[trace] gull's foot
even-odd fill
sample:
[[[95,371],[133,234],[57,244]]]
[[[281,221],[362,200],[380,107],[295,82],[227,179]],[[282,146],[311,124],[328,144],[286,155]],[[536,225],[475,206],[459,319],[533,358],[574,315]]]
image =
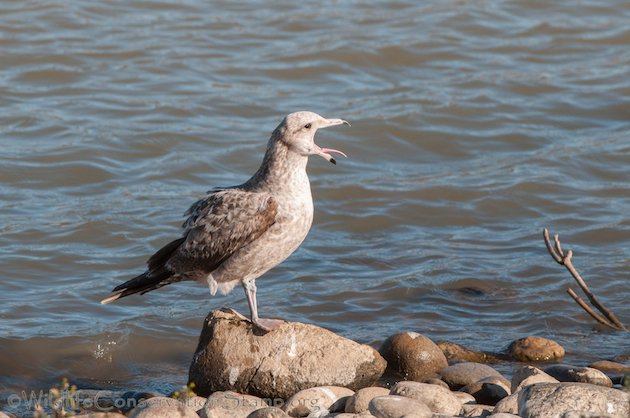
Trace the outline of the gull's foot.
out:
[[[263,318],[257,318],[251,322],[258,328],[266,332],[264,333],[270,332],[278,328],[287,322],[283,320]]]

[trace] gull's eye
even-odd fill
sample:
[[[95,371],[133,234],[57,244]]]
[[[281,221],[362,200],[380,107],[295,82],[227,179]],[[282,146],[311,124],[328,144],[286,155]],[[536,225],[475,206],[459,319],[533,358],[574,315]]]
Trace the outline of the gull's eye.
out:
[[[305,125],[304,128],[306,129],[310,129],[311,127],[311,123],[309,123]]]

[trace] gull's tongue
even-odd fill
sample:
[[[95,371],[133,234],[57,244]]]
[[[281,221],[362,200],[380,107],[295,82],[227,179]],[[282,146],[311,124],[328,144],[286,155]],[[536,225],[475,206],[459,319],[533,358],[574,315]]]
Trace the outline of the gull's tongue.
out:
[[[324,153],[336,153],[341,155],[345,157],[346,158],[348,158],[346,154],[343,152],[339,150],[328,148],[321,148],[321,151]]]

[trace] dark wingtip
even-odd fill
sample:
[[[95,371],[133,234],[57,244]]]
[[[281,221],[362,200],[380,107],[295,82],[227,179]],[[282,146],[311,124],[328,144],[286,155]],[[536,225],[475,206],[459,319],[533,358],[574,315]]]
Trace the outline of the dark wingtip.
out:
[[[336,165],[336,161],[334,157],[333,159],[331,156],[330,162],[335,165]]]

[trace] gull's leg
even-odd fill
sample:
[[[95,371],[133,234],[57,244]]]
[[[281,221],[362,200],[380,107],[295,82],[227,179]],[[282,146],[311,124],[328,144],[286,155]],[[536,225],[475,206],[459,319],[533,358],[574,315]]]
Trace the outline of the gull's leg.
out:
[[[245,291],[247,298],[250,310],[251,316],[251,321],[254,325],[263,330],[267,332],[272,331],[277,328],[281,325],[285,323],[285,321],[274,319],[267,319],[259,318],[257,308],[255,279],[243,281],[243,287]]]

